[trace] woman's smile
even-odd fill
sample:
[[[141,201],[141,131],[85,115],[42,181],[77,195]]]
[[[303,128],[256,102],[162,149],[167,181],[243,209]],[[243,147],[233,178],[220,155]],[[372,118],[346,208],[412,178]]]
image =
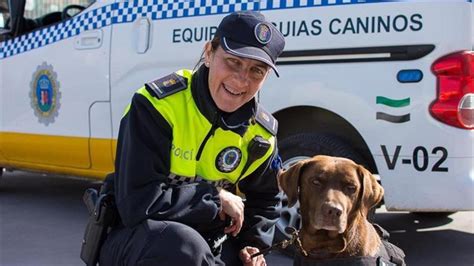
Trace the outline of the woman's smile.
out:
[[[221,86],[223,87],[225,91],[234,96],[240,96],[246,93],[244,92],[246,91],[239,91],[235,89],[234,89],[231,87],[224,84]]]

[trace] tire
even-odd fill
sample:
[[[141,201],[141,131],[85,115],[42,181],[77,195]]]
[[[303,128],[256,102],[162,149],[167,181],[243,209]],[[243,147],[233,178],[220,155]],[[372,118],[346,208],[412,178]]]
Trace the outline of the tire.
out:
[[[363,159],[348,144],[335,136],[325,134],[309,133],[297,133],[279,140],[279,153],[282,158],[283,164],[283,169],[287,169],[294,164],[303,159],[309,158],[318,155],[325,155],[349,158],[359,164],[363,164],[364,166]],[[285,228],[289,226],[293,227],[299,230],[301,227],[301,219],[299,213],[299,202],[296,203],[294,207],[288,208],[288,202],[286,196],[283,195],[281,216],[276,225],[274,242],[275,244],[291,237],[285,233]],[[295,251],[295,247],[292,245],[281,251],[286,254],[292,256]]]

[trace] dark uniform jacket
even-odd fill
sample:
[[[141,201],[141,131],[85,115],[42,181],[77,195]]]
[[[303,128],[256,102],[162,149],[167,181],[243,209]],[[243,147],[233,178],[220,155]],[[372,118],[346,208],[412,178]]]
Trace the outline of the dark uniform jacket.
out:
[[[173,136],[172,128],[164,118],[143,95],[137,93],[133,97],[129,110],[121,121],[117,148],[115,180],[115,194],[117,207],[123,224],[129,227],[133,227],[146,219],[169,220],[183,223],[191,226],[201,232],[208,230],[223,230],[223,225],[218,216],[220,202],[216,188],[212,185],[204,182],[185,184],[176,186],[169,183],[170,165],[170,153]],[[277,169],[273,169],[272,163],[277,157],[276,148],[274,153],[250,175],[242,179],[238,185],[238,189],[246,196],[244,226],[237,239],[240,249],[246,245],[264,248],[270,245],[273,238],[274,224],[280,216],[280,200],[276,177]],[[219,127],[226,130],[232,130],[242,136],[245,132],[250,120],[254,117],[257,103],[252,100],[233,113],[226,113],[219,111],[212,99],[208,87],[208,69],[203,66],[193,76],[191,85],[192,95],[199,110],[209,121],[217,121]],[[151,94],[152,89],[147,87]]]

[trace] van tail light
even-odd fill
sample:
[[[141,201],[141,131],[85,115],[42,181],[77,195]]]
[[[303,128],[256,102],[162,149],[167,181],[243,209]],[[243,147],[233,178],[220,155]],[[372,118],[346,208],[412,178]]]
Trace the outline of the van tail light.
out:
[[[430,104],[430,114],[436,119],[446,124],[456,127],[466,129],[474,129],[474,51],[466,51],[448,55],[441,58],[434,62],[432,66],[432,72],[437,76],[437,99]]]

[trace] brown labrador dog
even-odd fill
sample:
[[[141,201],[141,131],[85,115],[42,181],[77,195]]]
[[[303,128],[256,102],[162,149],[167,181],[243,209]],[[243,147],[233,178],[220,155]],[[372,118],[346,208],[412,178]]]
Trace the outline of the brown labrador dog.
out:
[[[321,259],[341,258],[357,256],[375,256],[382,242],[374,227],[368,222],[367,217],[369,210],[381,201],[384,193],[383,189],[372,174],[362,166],[355,163],[351,160],[343,158],[319,155],[299,162],[278,176],[281,189],[287,194],[289,207],[292,207],[299,198],[302,223],[300,236],[303,248],[312,258]]]

